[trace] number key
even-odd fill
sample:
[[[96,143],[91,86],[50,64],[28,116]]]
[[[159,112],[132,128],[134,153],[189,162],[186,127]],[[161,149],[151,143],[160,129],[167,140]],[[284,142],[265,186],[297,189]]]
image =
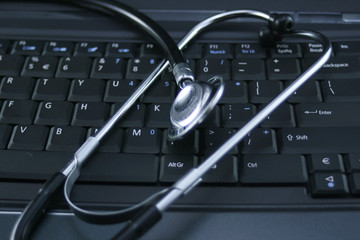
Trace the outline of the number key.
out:
[[[87,78],[89,75],[90,70],[92,61],[91,58],[85,57],[64,57],[60,59],[59,65],[56,73],[56,77],[63,78]]]

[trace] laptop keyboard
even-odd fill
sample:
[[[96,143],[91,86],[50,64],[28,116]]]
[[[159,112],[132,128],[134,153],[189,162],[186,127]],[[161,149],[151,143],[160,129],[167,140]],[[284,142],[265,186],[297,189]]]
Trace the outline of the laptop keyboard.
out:
[[[0,76],[2,76],[0,88],[1,109],[0,116],[0,180],[5,183],[39,183],[44,181],[54,172],[62,169],[79,146],[90,136],[95,134],[111,115],[115,112],[163,57],[155,44],[136,42],[88,42],[17,40],[0,40]],[[101,145],[97,152],[85,166],[79,182],[90,186],[161,187],[170,185],[191,168],[199,164],[242,126],[316,60],[323,50],[321,45],[310,43],[280,43],[271,49],[266,49],[255,42],[232,43],[224,42],[216,43],[198,42],[187,48],[184,54],[198,79],[207,79],[216,74],[225,78],[225,94],[211,115],[193,132],[183,140],[169,143],[166,138],[171,104],[178,90],[171,73],[166,72],[131,109]],[[360,41],[333,42],[334,52],[330,60],[314,78],[310,80],[254,130],[205,176],[201,188],[226,189],[231,192],[236,189],[266,189],[267,195],[272,188],[287,190],[293,188],[304,190],[309,202],[318,199],[356,199],[360,192],[360,114],[357,110],[360,106]],[[263,197],[260,193],[252,202],[261,201]],[[13,193],[12,198],[16,200],[18,196]]]

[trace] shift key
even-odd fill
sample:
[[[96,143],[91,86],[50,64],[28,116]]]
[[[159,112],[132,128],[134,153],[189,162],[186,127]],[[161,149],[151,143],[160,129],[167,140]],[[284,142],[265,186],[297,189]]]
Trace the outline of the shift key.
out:
[[[354,152],[358,151],[360,144],[360,127],[326,127],[310,128],[305,127],[303,128],[284,128],[279,131],[279,149],[281,153],[300,153],[304,154],[309,153],[341,153]]]
[[[307,175],[305,157],[299,154],[285,154],[283,155],[247,155],[243,157],[241,166],[240,175],[240,179],[241,183],[248,184],[293,184],[302,184],[307,183],[308,179]]]

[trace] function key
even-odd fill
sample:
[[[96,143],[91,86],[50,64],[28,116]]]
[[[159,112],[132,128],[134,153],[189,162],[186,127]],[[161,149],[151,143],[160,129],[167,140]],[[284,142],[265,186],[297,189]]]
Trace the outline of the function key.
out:
[[[56,56],[69,56],[72,54],[74,46],[74,43],[69,42],[57,41],[50,41],[52,42],[47,42],[44,51],[43,55]]]
[[[148,43],[146,44],[142,44],[140,50],[140,57],[157,58],[162,58],[164,55],[161,48],[159,46],[152,43]]]
[[[201,44],[191,44],[183,50],[183,53],[186,58],[195,59],[200,59],[202,56],[202,49],[203,45]]]
[[[322,44],[318,43],[306,43],[302,45],[304,57],[317,57],[321,55],[323,53],[324,49]]]
[[[104,52],[105,47],[103,43],[93,42],[79,42],[81,43],[77,43],[75,49],[75,55],[78,56],[83,56],[98,57],[102,57]]]
[[[230,44],[224,43],[210,43],[212,44],[207,44],[205,48],[205,57],[208,57],[213,58],[211,57],[220,58],[227,58],[225,59],[233,58],[232,46]]]
[[[237,45],[236,44],[235,49],[236,57],[250,57],[265,58],[266,56],[266,49],[261,46],[261,44],[257,43],[242,43]]]
[[[109,43],[106,48],[106,56],[119,57],[130,58],[134,57],[134,44],[132,43]]]
[[[6,53],[9,45],[9,41],[7,40],[0,40],[0,54],[2,54]]]
[[[333,44],[334,48],[334,50],[337,56],[359,56],[360,54],[360,41],[347,41],[345,42],[336,42]]]
[[[12,54],[31,55],[40,55],[43,47],[44,43],[40,41],[24,40],[19,40],[21,41],[16,41],[14,45],[12,50]]]
[[[272,57],[300,57],[302,56],[300,48],[300,45],[296,43],[277,43],[273,49],[271,49],[271,53]]]

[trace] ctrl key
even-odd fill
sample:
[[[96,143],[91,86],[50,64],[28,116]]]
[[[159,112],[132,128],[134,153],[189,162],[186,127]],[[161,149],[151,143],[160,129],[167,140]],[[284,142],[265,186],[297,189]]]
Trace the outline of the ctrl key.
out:
[[[311,178],[312,194],[319,197],[322,196],[340,196],[349,194],[349,189],[346,177],[344,174],[336,173],[321,173],[317,174],[314,174]]]

